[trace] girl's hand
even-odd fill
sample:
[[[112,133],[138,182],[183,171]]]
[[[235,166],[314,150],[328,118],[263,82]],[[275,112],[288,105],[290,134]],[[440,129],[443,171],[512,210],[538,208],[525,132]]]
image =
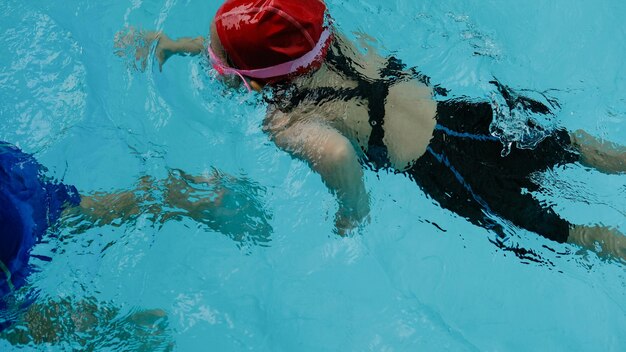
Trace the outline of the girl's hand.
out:
[[[145,70],[147,66],[148,60],[153,44],[157,41],[159,41],[162,35],[161,32],[143,31],[131,27],[126,30],[122,30],[115,34],[114,42],[115,54],[120,57],[130,59],[134,68],[141,71]]]
[[[117,33],[114,40],[115,54],[123,58],[132,58],[134,68],[145,72],[153,46],[154,48],[154,54],[159,64],[159,70],[161,70],[165,62],[171,57],[175,55],[198,55],[204,51],[204,38],[200,36],[192,38],[190,37],[185,37],[174,40],[161,31],[142,31],[131,27],[126,30],[122,30]]]

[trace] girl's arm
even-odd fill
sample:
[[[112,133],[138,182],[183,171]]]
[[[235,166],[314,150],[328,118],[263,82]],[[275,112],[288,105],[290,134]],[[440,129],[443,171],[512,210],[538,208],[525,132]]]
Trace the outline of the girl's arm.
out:
[[[336,229],[340,235],[344,235],[357,226],[369,215],[369,201],[363,179],[363,172],[356,152],[349,140],[338,131],[323,124],[312,121],[294,123],[286,128],[278,130],[269,129],[272,138],[278,147],[288,152],[293,156],[305,161],[321,176],[324,183],[337,198],[339,207],[335,220]]]
[[[159,63],[160,71],[164,63],[172,56],[177,55],[188,56],[186,55],[194,56],[202,53],[205,49],[204,38],[200,36],[194,38],[190,37],[184,37],[173,40],[164,33],[160,32],[157,37],[158,42],[155,51],[155,55]]]
[[[127,31],[121,31],[116,34],[114,41],[114,45],[116,54],[121,57],[130,57],[134,56],[134,60],[139,63],[141,71],[145,69],[148,57],[154,44],[156,43],[155,52],[155,56],[159,63],[159,69],[161,70],[164,63],[171,57],[175,55],[180,55],[185,56],[189,55],[194,56],[204,52],[205,48],[205,40],[203,36],[193,37],[182,37],[174,40],[161,31],[138,31],[131,28]]]
[[[148,176],[142,177],[134,190],[111,193],[100,192],[82,196],[80,205],[66,210],[63,217],[65,224],[73,228],[75,232],[82,232],[87,228],[106,225],[119,226],[135,220],[141,216],[146,216],[155,223],[163,223],[169,220],[179,220],[187,218],[206,225],[213,230],[223,233],[239,241],[247,241],[257,244],[268,242],[273,231],[268,219],[272,217],[266,210],[262,201],[265,190],[252,181],[245,178],[240,178],[221,173],[216,170],[205,176],[193,176],[176,169],[170,170],[167,179],[157,180]]]

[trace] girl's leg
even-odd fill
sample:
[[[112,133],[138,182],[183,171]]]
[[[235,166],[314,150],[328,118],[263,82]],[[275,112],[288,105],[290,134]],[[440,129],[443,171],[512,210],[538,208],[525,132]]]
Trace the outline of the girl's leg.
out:
[[[602,140],[592,136],[583,130],[578,130],[571,133],[570,136],[572,143],[578,150],[581,156],[580,162],[584,165],[594,168],[601,172],[609,174],[626,173],[626,147],[617,145],[617,144]]]
[[[602,257],[612,258],[626,263],[626,236],[614,229],[602,226],[573,226],[570,230],[568,242],[575,244],[595,252]]]
[[[599,171],[604,173],[611,174],[626,173],[626,147],[615,144],[595,137],[582,130],[578,130],[569,134],[573,144],[580,153],[580,161],[583,165],[594,168]],[[569,234],[568,241],[595,252],[602,257],[611,257],[626,262],[626,237],[615,229],[603,226],[577,226],[572,227]]]

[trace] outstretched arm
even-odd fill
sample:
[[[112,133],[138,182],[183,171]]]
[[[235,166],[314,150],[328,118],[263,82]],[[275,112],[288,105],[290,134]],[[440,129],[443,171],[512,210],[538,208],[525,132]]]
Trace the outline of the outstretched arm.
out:
[[[159,63],[159,68],[161,69],[163,64],[171,57],[175,55],[181,55],[185,56],[189,55],[194,56],[204,52],[205,45],[204,44],[204,39],[202,36],[194,37],[182,37],[174,40],[167,36],[165,33],[161,32],[158,37],[158,42],[155,51],[155,55]]]
[[[100,301],[93,297],[84,297],[80,295],[64,295],[60,297],[46,297],[42,295],[32,300],[27,307],[11,310],[9,314],[17,314],[15,321],[9,326],[4,326],[0,334],[0,339],[9,343],[20,350],[27,349],[46,350],[51,346],[66,346],[71,343],[78,344],[86,350],[97,350],[101,344],[98,340],[103,333],[124,345],[132,344],[142,350],[153,350],[158,346],[173,346],[173,336],[166,312],[160,309],[145,309],[134,308],[129,313],[110,302]]]
[[[154,223],[163,223],[171,219],[189,218],[214,230],[225,234],[238,241],[260,244],[269,242],[272,230],[269,220],[271,216],[265,209],[262,200],[264,189],[246,178],[240,178],[221,173],[215,170],[210,174],[202,176],[192,176],[173,168],[166,179],[160,180],[147,176],[141,178],[135,189],[114,193],[101,192],[82,196],[80,205],[66,210],[63,217],[68,225],[72,227],[79,233],[90,227],[107,225],[120,226],[146,214]]]
[[[205,46],[205,40],[203,36],[193,37],[182,37],[174,40],[161,31],[138,31],[131,27],[128,31],[121,31],[116,34],[114,41],[117,56],[124,57],[134,55],[134,60],[139,63],[141,70],[145,69],[148,57],[154,44],[156,43],[155,52],[155,56],[159,63],[159,69],[161,70],[164,63],[171,57],[177,55],[187,56],[188,55],[194,56],[204,52]]]
[[[339,207],[335,221],[337,230],[342,236],[357,225],[369,214],[369,203],[363,180],[363,172],[354,148],[348,139],[332,128],[316,122],[299,122],[278,131],[270,131],[273,139],[277,146],[294,156],[305,161],[321,176],[323,181],[330,190],[338,199]]]

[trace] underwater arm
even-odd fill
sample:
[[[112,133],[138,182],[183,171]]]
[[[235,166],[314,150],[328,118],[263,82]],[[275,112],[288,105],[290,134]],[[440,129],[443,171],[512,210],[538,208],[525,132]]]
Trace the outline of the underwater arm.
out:
[[[339,205],[335,221],[336,229],[342,236],[358,225],[369,214],[369,202],[363,180],[363,172],[354,148],[347,138],[342,135],[336,130],[322,124],[311,122],[306,122],[295,124],[271,134],[278,147],[298,158],[305,161],[321,176],[323,181],[332,193],[336,195]]]
[[[135,188],[131,190],[109,193],[101,192],[81,196],[80,205],[65,210],[63,217],[67,225],[74,228],[74,233],[80,233],[91,227],[108,225],[119,226],[137,219],[141,216],[147,216],[150,221],[157,223],[164,223],[169,220],[187,218],[206,225],[210,228],[238,240],[244,240],[259,244],[269,241],[273,230],[269,222],[271,215],[266,211],[261,199],[264,189],[250,180],[221,173],[214,169],[207,175],[193,176],[176,169],[170,169],[167,178],[160,180],[147,176],[141,177]]]
[[[146,68],[147,60],[153,46],[156,42],[155,55],[159,63],[159,69],[161,70],[164,63],[171,57],[175,55],[188,56],[186,55],[194,56],[203,52],[205,48],[204,37],[200,36],[196,37],[182,37],[174,40],[161,31],[143,31],[130,28],[128,30],[118,32],[115,37],[114,41],[115,53],[121,57],[134,56],[134,60],[140,64],[141,71]]]
[[[72,341],[81,345],[84,350],[98,350],[101,345],[99,340],[102,336],[119,341],[122,345],[131,343],[142,350],[152,350],[158,345],[173,345],[173,337],[167,313],[160,309],[142,309],[138,307],[129,310],[124,310],[110,302],[100,301],[93,297],[71,294],[60,297],[48,297],[31,293],[28,306],[15,309],[17,317],[9,326],[4,325],[0,333],[0,339],[12,345],[18,350],[48,350],[51,345],[61,349]]]
[[[162,214],[159,221],[164,222],[170,219],[190,218],[234,239],[235,241],[261,245],[270,241],[273,230],[270,223],[271,215],[266,209],[263,202],[265,189],[246,177],[237,177],[220,172],[215,169],[203,175],[197,176],[187,174],[181,170],[172,169],[163,184],[164,190],[163,201],[167,208]]]
[[[204,44],[204,39],[202,36],[194,37],[184,37],[174,40],[167,36],[165,33],[161,32],[158,37],[158,42],[155,50],[155,54],[159,63],[159,68],[162,69],[163,64],[172,56],[177,55],[188,56],[186,55],[194,56],[203,52],[205,47]]]
[[[70,225],[76,226],[82,223],[88,224],[91,226],[120,225],[136,218],[144,212],[149,212],[158,215],[160,208],[154,201],[155,200],[151,190],[157,187],[155,180],[151,177],[145,176],[140,179],[136,189],[132,190],[109,193],[105,192],[99,192],[81,195],[81,201],[78,206],[66,209],[63,215],[64,219],[68,220]],[[143,209],[150,204],[153,206],[147,210]]]

